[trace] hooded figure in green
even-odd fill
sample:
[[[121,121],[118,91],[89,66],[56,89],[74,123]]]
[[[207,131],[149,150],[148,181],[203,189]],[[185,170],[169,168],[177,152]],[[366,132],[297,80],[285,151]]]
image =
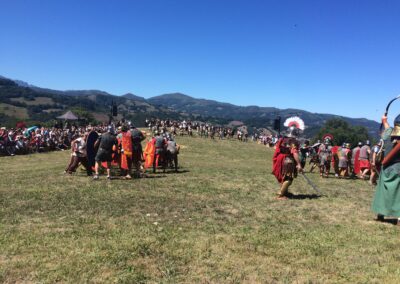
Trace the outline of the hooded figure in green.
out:
[[[381,118],[385,129],[382,134],[382,138],[384,142],[384,155],[385,157],[382,164],[382,169],[379,178],[372,206],[372,210],[378,215],[376,219],[383,221],[385,216],[400,217],[400,115],[396,117],[393,128],[389,126],[386,115]]]

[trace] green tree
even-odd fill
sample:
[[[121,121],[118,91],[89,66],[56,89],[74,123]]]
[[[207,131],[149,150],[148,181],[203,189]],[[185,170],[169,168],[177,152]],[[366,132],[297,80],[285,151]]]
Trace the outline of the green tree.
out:
[[[94,118],[93,114],[81,108],[72,108],[72,112],[79,117],[80,120],[84,122],[84,124],[98,124],[99,122]]]
[[[359,126],[351,126],[345,121],[341,119],[332,119],[327,121],[323,127],[322,127],[313,139],[314,141],[321,140],[324,135],[328,133],[334,135],[333,145],[341,145],[344,143],[350,143],[353,147],[360,141],[364,142],[369,139],[368,131],[365,127]]]

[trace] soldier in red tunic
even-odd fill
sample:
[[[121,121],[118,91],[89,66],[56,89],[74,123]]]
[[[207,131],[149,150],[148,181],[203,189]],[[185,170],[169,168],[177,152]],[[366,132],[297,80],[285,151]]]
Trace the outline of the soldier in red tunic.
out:
[[[283,200],[288,198],[289,194],[289,188],[293,181],[293,180],[297,175],[298,171],[302,171],[301,163],[299,156],[299,143],[297,140],[297,136],[299,135],[300,131],[304,129],[304,122],[300,118],[296,117],[291,118],[287,119],[284,125],[289,127],[288,134],[284,137],[279,139],[276,145],[275,152],[273,158],[273,173],[281,185],[280,190],[278,194],[278,199]]]

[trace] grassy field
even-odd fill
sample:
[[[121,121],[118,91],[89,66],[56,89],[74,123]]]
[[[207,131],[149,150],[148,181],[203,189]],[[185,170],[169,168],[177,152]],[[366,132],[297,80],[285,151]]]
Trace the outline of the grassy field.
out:
[[[69,153],[64,152],[0,158],[0,282],[11,283],[39,282],[44,283],[64,282],[75,283],[87,282],[150,283],[266,283],[276,282],[291,283],[342,283],[355,282],[398,283],[400,279],[400,261],[399,228],[389,223],[376,223],[370,207],[374,189],[365,182],[357,180],[322,179],[316,174],[307,174],[327,196],[317,197],[300,176],[290,188],[295,197],[286,201],[275,200],[279,185],[270,173],[272,151],[254,143],[243,144],[236,141],[216,141],[182,137],[177,142],[183,145],[180,156],[180,173],[151,174],[149,178],[128,181],[122,180],[107,181],[104,177],[98,181],[93,181],[81,172],[74,176],[64,176],[62,172],[69,158]]]

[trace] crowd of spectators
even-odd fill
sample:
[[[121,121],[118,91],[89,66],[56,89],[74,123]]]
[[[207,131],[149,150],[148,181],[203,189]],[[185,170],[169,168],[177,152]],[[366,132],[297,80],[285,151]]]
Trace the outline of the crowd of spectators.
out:
[[[251,139],[252,141],[261,143],[267,146],[273,147],[278,140],[277,136],[270,133],[268,134],[261,131],[255,131],[251,134],[248,132],[246,127],[239,126],[235,127],[217,125],[207,122],[191,121],[181,120],[183,121],[165,119],[167,120],[153,118],[151,119],[146,119],[146,125],[150,131],[164,133],[169,132],[175,135],[181,136],[185,135],[192,136],[196,133],[198,137],[223,140],[224,139],[236,139],[242,142],[247,142]]]
[[[0,127],[0,155],[5,156],[10,156],[44,152],[53,151],[62,151],[70,148],[72,141],[86,132],[92,129],[98,130],[100,132],[104,132],[107,126],[105,125],[101,125],[93,127],[91,126],[84,126],[68,125],[62,128],[58,127],[38,127],[36,126],[20,128],[12,128]]]

